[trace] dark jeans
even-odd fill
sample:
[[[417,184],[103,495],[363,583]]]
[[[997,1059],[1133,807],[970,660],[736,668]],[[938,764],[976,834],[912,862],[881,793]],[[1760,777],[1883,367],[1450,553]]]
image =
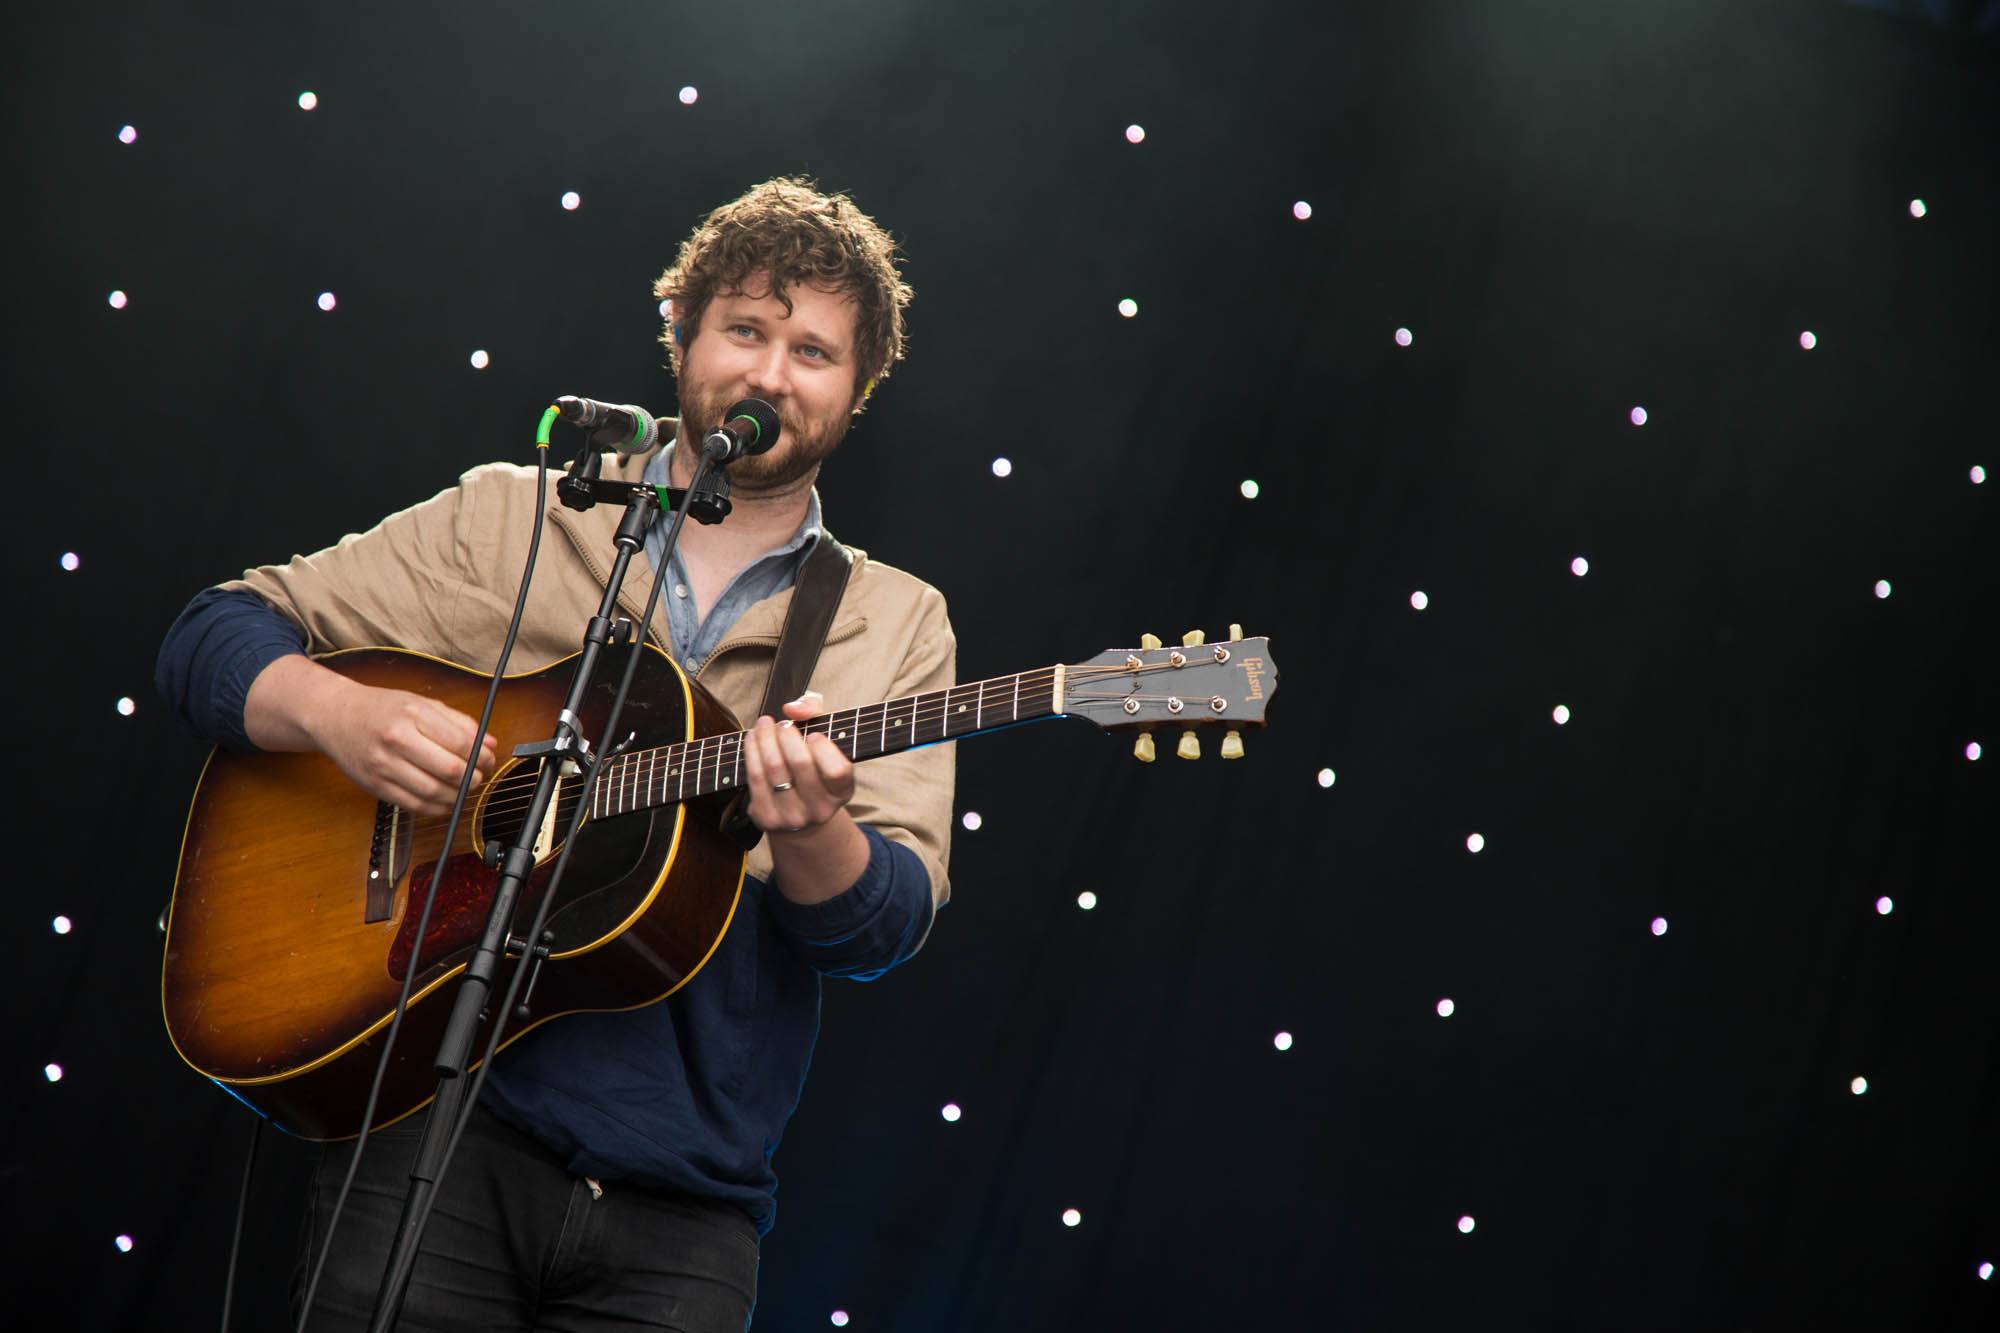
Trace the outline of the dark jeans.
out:
[[[430,1215],[398,1328],[406,1333],[452,1330],[672,1330],[693,1333],[741,1333],[748,1325],[755,1297],[760,1241],[748,1216],[728,1204],[616,1182],[599,1186],[569,1175],[548,1150],[480,1109],[468,1126]],[[315,1298],[308,1333],[367,1328],[407,1187],[423,1116],[372,1135],[335,1235],[334,1248]],[[310,1190],[304,1250],[292,1294],[295,1317],[354,1146],[328,1144]]]

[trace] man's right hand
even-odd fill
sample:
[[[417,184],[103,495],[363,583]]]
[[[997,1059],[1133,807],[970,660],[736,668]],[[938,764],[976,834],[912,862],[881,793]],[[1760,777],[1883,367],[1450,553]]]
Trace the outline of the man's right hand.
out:
[[[252,742],[265,750],[318,750],[326,754],[352,781],[381,800],[428,815],[447,815],[455,798],[476,727],[476,720],[435,700],[406,691],[368,686],[350,680],[298,654],[276,659],[257,676],[245,700],[245,728]],[[497,765],[497,747],[491,735],[485,736],[475,774],[475,785],[489,779]]]

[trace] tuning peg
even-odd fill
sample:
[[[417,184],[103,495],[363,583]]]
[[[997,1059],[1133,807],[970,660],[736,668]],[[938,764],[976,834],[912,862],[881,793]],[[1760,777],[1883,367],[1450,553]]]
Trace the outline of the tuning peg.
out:
[[[1242,758],[1244,753],[1241,732],[1233,729],[1226,732],[1220,748],[1220,757],[1225,760],[1233,760]]]
[[[1239,641],[1244,637],[1241,624],[1232,623],[1230,626],[1230,641]]]
[[[1134,747],[1134,755],[1141,763],[1153,763],[1156,758],[1156,750],[1153,736],[1149,733],[1141,733],[1136,740]]]
[[[1162,647],[1162,642],[1157,636],[1150,633],[1141,635],[1141,648],[1147,650],[1153,650]]]
[[[1183,647],[1190,647],[1204,644],[1205,640],[1204,632],[1198,629],[1189,631],[1183,636]]]
[[[1183,731],[1177,750],[1177,757],[1188,760],[1200,759],[1201,751],[1199,740],[1195,731],[1191,728]]]

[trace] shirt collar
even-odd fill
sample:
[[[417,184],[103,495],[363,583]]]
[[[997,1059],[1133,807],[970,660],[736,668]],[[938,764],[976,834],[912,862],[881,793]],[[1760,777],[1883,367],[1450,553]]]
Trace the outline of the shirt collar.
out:
[[[807,510],[799,526],[786,543],[766,553],[766,556],[808,552],[824,533],[821,504],[816,486],[810,489]],[[670,485],[670,455],[678,439],[665,440],[648,462],[644,474],[646,484],[656,486]]]

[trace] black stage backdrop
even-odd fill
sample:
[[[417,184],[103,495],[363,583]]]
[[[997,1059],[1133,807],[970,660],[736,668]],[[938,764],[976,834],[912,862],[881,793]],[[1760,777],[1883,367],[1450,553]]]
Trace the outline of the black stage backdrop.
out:
[[[250,1115],[177,1061],[158,1016],[159,931],[201,748],[166,716],[149,683],[160,634],[198,587],[356,531],[490,458],[529,459],[536,415],[558,393],[672,406],[649,285],[700,213],[768,175],[802,172],[852,194],[908,246],[911,355],[828,469],[821,490],[834,531],[945,590],[968,679],[1234,622],[1270,637],[1284,681],[1243,762],[1134,764],[1126,741],[1068,721],[963,748],[952,902],[921,957],[876,985],[831,984],[813,1078],[784,1146],[757,1327],[886,1329],[1962,1329],[2000,1324],[2000,1214],[1995,781],[1996,637],[1994,362],[2000,70],[1992,5],[1495,0],[1474,5],[460,3],[49,7],[9,42],[13,622],[5,1186],[12,1305],[57,1327],[186,1329],[214,1323]],[[278,1326],[307,1148],[277,1139],[253,1187],[237,1326]]]

